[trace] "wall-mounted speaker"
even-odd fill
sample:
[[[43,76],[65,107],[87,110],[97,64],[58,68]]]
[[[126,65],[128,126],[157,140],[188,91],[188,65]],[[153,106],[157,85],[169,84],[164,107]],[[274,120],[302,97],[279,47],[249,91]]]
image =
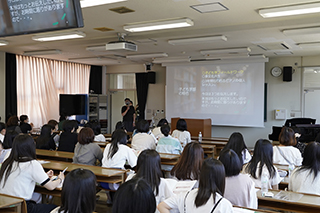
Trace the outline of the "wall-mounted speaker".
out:
[[[291,82],[292,81],[292,77],[293,69],[291,66],[285,66],[287,67],[283,67],[283,81],[287,82]]]
[[[156,73],[152,71],[150,72],[148,72],[148,83],[151,84],[155,84],[156,82]]]

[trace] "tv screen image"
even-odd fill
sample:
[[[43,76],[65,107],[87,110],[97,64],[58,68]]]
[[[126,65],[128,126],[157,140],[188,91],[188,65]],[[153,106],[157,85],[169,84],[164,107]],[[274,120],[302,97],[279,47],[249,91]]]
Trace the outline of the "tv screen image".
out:
[[[0,37],[33,33],[42,32],[72,28],[76,28],[83,27],[83,22],[82,13],[80,5],[80,0],[0,0]]]
[[[74,95],[68,94],[60,94],[60,115],[63,114],[67,116],[76,115],[84,115],[86,114],[87,96],[88,95],[78,94]]]

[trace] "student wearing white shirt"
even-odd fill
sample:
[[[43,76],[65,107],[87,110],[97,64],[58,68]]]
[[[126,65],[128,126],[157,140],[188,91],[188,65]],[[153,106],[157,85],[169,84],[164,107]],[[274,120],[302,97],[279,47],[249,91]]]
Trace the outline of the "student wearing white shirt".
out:
[[[144,150],[147,149],[151,149],[155,150],[156,148],[156,140],[154,136],[148,133],[149,131],[149,122],[145,120],[140,120],[137,124],[137,129],[138,133],[133,136],[132,141],[132,147],[136,152],[138,154]]]
[[[295,169],[290,176],[288,188],[293,191],[296,192],[320,195],[320,144],[317,142],[310,142],[307,146],[304,151],[304,156],[302,164],[302,166]]]
[[[280,145],[278,146],[274,146],[273,149],[273,163],[277,164],[288,165],[300,166],[302,162],[302,158],[301,153],[297,148],[293,147],[296,143],[295,133],[294,132],[291,128],[287,127],[283,127],[280,133],[279,138]]]
[[[180,119],[177,121],[176,128],[172,133],[172,137],[176,138],[181,142],[183,147],[187,144],[191,142],[191,135],[189,131],[187,131],[187,124],[185,120],[184,119]]]
[[[124,131],[119,129],[120,130],[115,130],[112,135],[112,142],[106,146],[105,150],[104,151],[102,162],[102,167],[113,168],[119,168],[124,169],[124,166],[126,162],[127,161],[132,168],[136,166],[137,160],[137,158],[134,152],[131,148],[126,145],[127,143],[127,135]]]
[[[6,132],[6,128],[4,123],[2,122],[0,122],[0,139],[1,145],[3,143],[5,134]]]
[[[101,133],[101,127],[100,123],[96,122],[92,122],[94,123],[91,123],[91,127],[93,131],[95,136],[94,141],[105,142],[106,140],[104,135],[102,134]]]
[[[208,213],[212,212],[217,213],[232,213],[233,211],[232,205],[227,199],[223,198],[223,196],[225,189],[225,172],[223,164],[218,160],[211,158],[207,158],[203,163],[201,170],[199,185],[199,189],[194,189],[191,191],[177,195],[171,197],[162,202],[158,206],[158,210],[162,213],[169,213],[171,209],[178,209],[180,213]]]
[[[54,175],[52,170],[46,173],[45,172],[42,166],[36,159],[36,149],[35,144],[33,138],[29,135],[25,134],[21,134],[16,136],[13,142],[12,146],[12,150],[7,160],[5,160],[1,167],[0,174],[0,193],[6,194],[14,196],[20,197],[26,200],[28,213],[35,213],[39,212],[44,213],[48,213],[55,208],[55,205],[49,204],[37,204],[33,201],[31,201],[32,195],[34,191],[36,183],[38,183],[43,186],[49,190],[53,190],[63,181],[64,177],[63,173],[61,171],[56,180],[49,179]]]
[[[164,200],[172,196],[173,196],[173,192],[170,187],[169,185],[164,178],[162,178],[161,164],[161,160],[160,156],[157,151],[153,150],[145,150],[140,153],[140,154],[138,158],[136,170],[137,171],[135,175],[130,175],[127,180],[134,177],[135,178],[141,178],[145,180],[150,185],[152,190],[153,190],[156,200],[156,205],[157,205]]]
[[[67,174],[64,182],[61,194],[61,206],[54,209],[50,212],[53,213],[64,212],[68,213],[75,212],[90,213],[94,212],[96,204],[96,178],[95,174],[91,171],[86,169],[79,168],[73,170]]]
[[[149,184],[142,178],[134,178],[122,184],[121,185],[115,194],[115,202],[113,203],[112,210],[113,213],[151,213],[155,212],[156,208],[156,202],[154,194]]]
[[[243,137],[241,133],[237,132],[233,132],[229,138],[228,142],[224,148],[225,149],[231,149],[236,152],[240,159],[243,165],[247,163],[251,160],[251,156],[248,150]]]
[[[152,130],[152,132],[156,139],[158,140],[163,137],[164,137],[164,136],[161,131],[161,127],[164,125],[168,125],[168,121],[164,118],[162,119],[158,122],[158,123],[157,127]]]
[[[257,206],[258,202],[254,183],[248,175],[239,173],[241,172],[242,164],[237,154],[231,149],[224,149],[220,154],[219,159],[223,164],[225,168],[226,177],[225,188],[224,196],[234,205],[239,206],[250,208],[257,209],[258,205]]]
[[[269,183],[269,189],[278,189],[278,185],[281,181],[281,177],[280,177],[276,167],[273,164],[273,147],[270,141],[263,139],[259,139],[255,144],[253,156],[251,160],[245,167],[242,172],[249,174],[251,178],[254,182],[255,183],[255,187],[260,188],[261,188],[261,178],[262,174],[267,173],[269,178],[268,185]]]

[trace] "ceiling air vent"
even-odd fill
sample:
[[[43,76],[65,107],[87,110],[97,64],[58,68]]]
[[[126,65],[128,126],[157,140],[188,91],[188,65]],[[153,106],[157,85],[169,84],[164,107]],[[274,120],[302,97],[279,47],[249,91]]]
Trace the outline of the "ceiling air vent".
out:
[[[135,12],[135,10],[130,9],[126,7],[119,7],[115,8],[112,8],[108,10],[121,14],[123,14],[133,12]]]

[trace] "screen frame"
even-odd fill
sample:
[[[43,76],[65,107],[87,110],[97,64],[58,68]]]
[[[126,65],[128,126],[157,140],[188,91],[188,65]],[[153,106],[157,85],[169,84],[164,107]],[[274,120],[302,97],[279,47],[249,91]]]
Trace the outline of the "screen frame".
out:
[[[14,36],[22,35],[26,35],[40,33],[56,31],[63,30],[72,29],[83,28],[84,26],[82,10],[80,2],[80,0],[68,0],[73,2],[74,12],[74,13],[76,20],[76,26],[71,26],[55,28],[51,28],[38,30],[29,31],[25,32],[21,32],[13,33],[2,35],[0,33],[0,38]]]

